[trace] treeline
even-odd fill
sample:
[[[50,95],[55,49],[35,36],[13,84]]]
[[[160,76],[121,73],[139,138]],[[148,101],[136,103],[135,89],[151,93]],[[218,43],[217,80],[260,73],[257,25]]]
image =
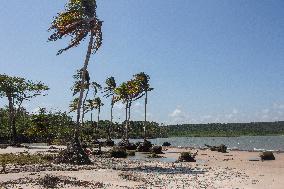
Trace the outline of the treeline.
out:
[[[284,135],[284,121],[279,121],[275,122],[262,122],[240,123],[219,123],[197,124],[190,124],[172,125],[164,126],[163,128],[169,137],[176,137],[195,136],[193,137],[203,136],[207,137],[214,136],[241,136],[248,135],[252,136],[259,135]]]
[[[19,143],[39,142],[53,144],[65,144],[70,141],[73,137],[74,133],[73,131],[76,126],[76,124],[72,119],[66,112],[56,111],[54,112],[41,108],[38,113],[34,114],[27,112],[23,107],[16,113],[16,128],[18,132],[17,138]],[[98,124],[94,121],[87,121],[82,125],[80,134],[80,138],[84,141],[91,141],[95,138],[107,138],[109,130],[112,138],[122,138],[124,134],[125,128],[125,123],[115,123],[111,124],[110,120],[100,120]],[[8,143],[11,138],[9,123],[9,108],[0,108],[0,143]],[[129,138],[143,138],[144,127],[144,121],[130,121],[129,126]],[[165,137],[166,135],[158,123],[154,122],[147,122],[147,136],[150,138]]]

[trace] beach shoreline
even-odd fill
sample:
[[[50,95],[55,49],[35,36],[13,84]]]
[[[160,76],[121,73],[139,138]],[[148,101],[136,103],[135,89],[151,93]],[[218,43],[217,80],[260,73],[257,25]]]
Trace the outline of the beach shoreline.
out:
[[[63,185],[59,188],[195,188],[232,188],[265,189],[269,188],[274,189],[279,189],[283,188],[284,182],[284,153],[274,153],[276,160],[270,161],[250,161],[248,160],[258,158],[259,152],[239,151],[228,151],[228,153],[222,153],[205,149],[200,149],[188,147],[163,147],[164,151],[163,158],[177,159],[180,153],[189,151],[197,154],[196,158],[197,162],[168,162],[153,158],[145,159],[121,159],[111,158],[91,157],[94,164],[91,166],[77,166],[61,164],[38,165],[32,166],[22,166],[8,165],[6,174],[0,174],[0,188],[40,188],[40,185],[36,184],[39,179],[49,175],[57,176],[62,179],[70,180],[74,180],[73,185]],[[15,148],[9,147],[6,149],[0,149],[0,154],[9,153],[26,153],[30,154],[43,153],[48,153],[48,148],[44,149],[36,148],[38,149]],[[76,186],[75,180],[80,181]],[[22,181],[18,184],[16,181]]]

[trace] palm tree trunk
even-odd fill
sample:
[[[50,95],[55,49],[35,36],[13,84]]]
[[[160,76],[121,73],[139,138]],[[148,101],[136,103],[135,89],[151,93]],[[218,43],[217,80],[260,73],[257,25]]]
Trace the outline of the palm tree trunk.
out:
[[[94,132],[94,136],[96,132],[96,127],[94,126],[93,119],[93,113],[91,111],[91,128],[95,129],[93,130]]]
[[[108,130],[108,140],[111,140],[111,128],[113,124],[113,108],[114,104],[113,103],[114,99],[114,95],[113,94],[111,105],[111,115],[110,122],[111,122],[109,127]]]
[[[80,117],[82,101],[84,92],[84,84],[85,80],[86,72],[90,58],[91,52],[92,52],[92,48],[94,37],[94,35],[92,31],[91,33],[90,40],[88,46],[88,48],[84,64],[82,76],[80,89],[79,102],[78,100],[77,115],[76,126],[74,136],[75,141],[79,142],[80,124]]]
[[[125,140],[129,139],[128,138],[128,120],[127,122],[128,118],[128,102],[127,100],[125,109],[126,113],[125,126]]]
[[[15,113],[13,104],[13,100],[11,96],[9,95],[8,94],[9,110],[9,124],[10,130],[11,140],[12,144],[15,144],[16,142],[16,135],[17,135],[16,131],[15,122],[15,115],[14,115]]]
[[[89,92],[89,88],[88,88],[83,101],[82,104],[82,109],[83,109],[81,121],[82,122],[82,126],[84,126],[84,122],[85,110],[85,103]]]
[[[99,128],[99,124],[100,116],[100,107],[98,107],[98,111],[97,120],[97,130]]]
[[[143,116],[145,116],[144,119],[144,141],[146,141],[146,131],[147,117],[147,90],[145,96],[144,111],[145,115]]]

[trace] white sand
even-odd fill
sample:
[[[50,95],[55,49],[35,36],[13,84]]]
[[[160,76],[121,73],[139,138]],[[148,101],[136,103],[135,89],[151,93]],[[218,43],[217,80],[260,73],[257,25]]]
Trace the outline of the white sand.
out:
[[[89,170],[85,170],[81,168],[77,171],[52,171],[30,172],[22,172],[16,173],[0,174],[0,185],[7,181],[16,180],[16,181],[26,177],[32,179],[42,178],[46,175],[52,175],[73,177],[81,181],[88,181],[94,184],[103,183],[103,185],[93,186],[89,186],[89,188],[154,188],[172,189],[177,188],[190,188],[195,189],[199,188],[218,189],[240,188],[251,189],[283,189],[284,183],[284,153],[274,153],[276,160],[272,161],[247,161],[253,157],[258,157],[259,152],[232,151],[225,153],[212,152],[208,150],[198,150],[197,163],[167,163],[154,160],[140,161],[133,161],[125,159],[94,159],[95,165]],[[0,153],[14,153],[27,151],[29,153],[33,153],[47,151],[43,149],[35,149],[13,148],[10,147],[6,149],[0,149]],[[189,149],[173,148],[169,148],[163,156],[173,158],[177,158],[180,152],[185,151],[189,151]],[[19,183],[15,185],[9,185],[9,188],[43,188],[40,185]],[[73,186],[68,185],[59,188],[87,188],[80,186]],[[194,153],[196,150],[192,150]]]

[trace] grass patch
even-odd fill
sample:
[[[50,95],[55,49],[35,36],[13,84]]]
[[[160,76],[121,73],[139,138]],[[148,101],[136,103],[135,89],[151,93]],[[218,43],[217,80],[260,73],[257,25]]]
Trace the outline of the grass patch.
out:
[[[0,154],[0,165],[3,165],[1,166],[8,164],[22,165],[41,164],[48,163],[52,162],[55,158],[57,156],[49,154],[48,155],[38,154],[24,154],[26,153],[15,154],[9,153],[11,154]]]

